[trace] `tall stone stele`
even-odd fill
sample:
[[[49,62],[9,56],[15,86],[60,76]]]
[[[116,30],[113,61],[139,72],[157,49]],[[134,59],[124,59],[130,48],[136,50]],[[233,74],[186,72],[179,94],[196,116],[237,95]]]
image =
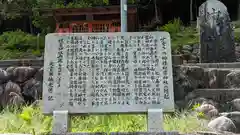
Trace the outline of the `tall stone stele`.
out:
[[[203,63],[209,63],[228,62],[232,62],[236,61],[235,50],[235,45],[233,33],[233,29],[232,27],[230,18],[228,13],[227,8],[223,3],[217,0],[208,0],[202,4],[199,8],[199,16],[200,38],[200,61]]]

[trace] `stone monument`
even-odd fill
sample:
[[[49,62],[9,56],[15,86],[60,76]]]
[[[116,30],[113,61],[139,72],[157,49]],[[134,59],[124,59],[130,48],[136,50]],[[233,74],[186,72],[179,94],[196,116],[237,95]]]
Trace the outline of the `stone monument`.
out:
[[[65,33],[60,35],[56,33],[48,34],[46,37],[44,63],[43,106],[43,112],[46,114],[54,114],[54,122],[53,133],[66,133],[68,130],[68,114],[79,114],[88,113],[92,114],[101,113],[148,113],[148,130],[152,132],[158,132],[162,130],[162,121],[163,117],[161,112],[174,112],[174,106],[173,82],[172,73],[172,63],[170,37],[169,33],[165,32],[133,32],[129,33]]]
[[[228,13],[227,8],[223,3],[217,0],[208,0],[202,4],[199,8],[199,15],[200,37],[200,61],[203,63],[207,63],[228,62],[232,62],[236,61],[235,52],[235,46],[233,33],[233,29],[231,25],[230,18]]]

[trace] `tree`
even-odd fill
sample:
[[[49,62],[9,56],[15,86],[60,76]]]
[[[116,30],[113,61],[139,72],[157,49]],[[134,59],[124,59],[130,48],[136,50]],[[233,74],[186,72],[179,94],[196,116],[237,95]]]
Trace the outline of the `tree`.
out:
[[[44,34],[48,33],[52,31],[52,27],[49,27],[55,24],[53,24],[54,20],[51,18],[46,18],[43,14],[43,16],[40,15],[39,10],[43,10],[49,8],[53,8],[51,9],[58,8],[79,8],[90,7],[98,5],[108,5],[108,0],[73,0],[72,2],[68,3],[66,3],[66,0],[57,0],[59,1],[53,0],[38,0],[36,4],[33,8],[33,22],[34,26],[41,29]]]
[[[25,16],[27,15],[29,19],[31,32],[32,32],[32,24],[36,27],[41,29],[43,33],[46,33],[51,32],[47,29],[52,29],[48,27],[51,26],[53,22],[53,18],[52,20],[43,16],[40,15],[39,10],[42,10],[50,8],[80,8],[98,6],[102,6],[107,5],[109,4],[109,0],[72,0],[72,2],[68,3],[65,2],[68,0],[0,0],[0,27],[2,22],[3,21],[7,19],[13,19],[19,17]],[[135,3],[136,0],[128,0],[129,3]]]

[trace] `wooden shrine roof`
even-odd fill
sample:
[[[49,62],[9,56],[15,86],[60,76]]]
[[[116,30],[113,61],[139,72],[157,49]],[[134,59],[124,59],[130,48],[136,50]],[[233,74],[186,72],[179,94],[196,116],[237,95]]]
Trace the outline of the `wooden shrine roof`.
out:
[[[67,8],[49,9],[43,9],[39,10],[40,14],[46,16],[63,16],[80,15],[95,15],[112,14],[120,14],[120,6],[100,6],[102,7],[98,7],[80,8]],[[137,7],[134,5],[128,5],[128,14],[136,14],[137,11]]]

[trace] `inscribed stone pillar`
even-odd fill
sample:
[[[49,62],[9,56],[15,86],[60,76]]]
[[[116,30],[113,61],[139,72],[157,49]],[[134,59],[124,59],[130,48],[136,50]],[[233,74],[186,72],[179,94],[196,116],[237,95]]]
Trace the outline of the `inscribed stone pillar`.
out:
[[[217,0],[208,0],[202,4],[199,8],[199,14],[200,36],[200,45],[201,43],[200,50],[200,60],[202,63],[221,62],[233,62],[236,60],[235,55],[235,46],[234,42],[233,29],[231,26],[231,21],[228,13],[227,8],[223,3]]]

